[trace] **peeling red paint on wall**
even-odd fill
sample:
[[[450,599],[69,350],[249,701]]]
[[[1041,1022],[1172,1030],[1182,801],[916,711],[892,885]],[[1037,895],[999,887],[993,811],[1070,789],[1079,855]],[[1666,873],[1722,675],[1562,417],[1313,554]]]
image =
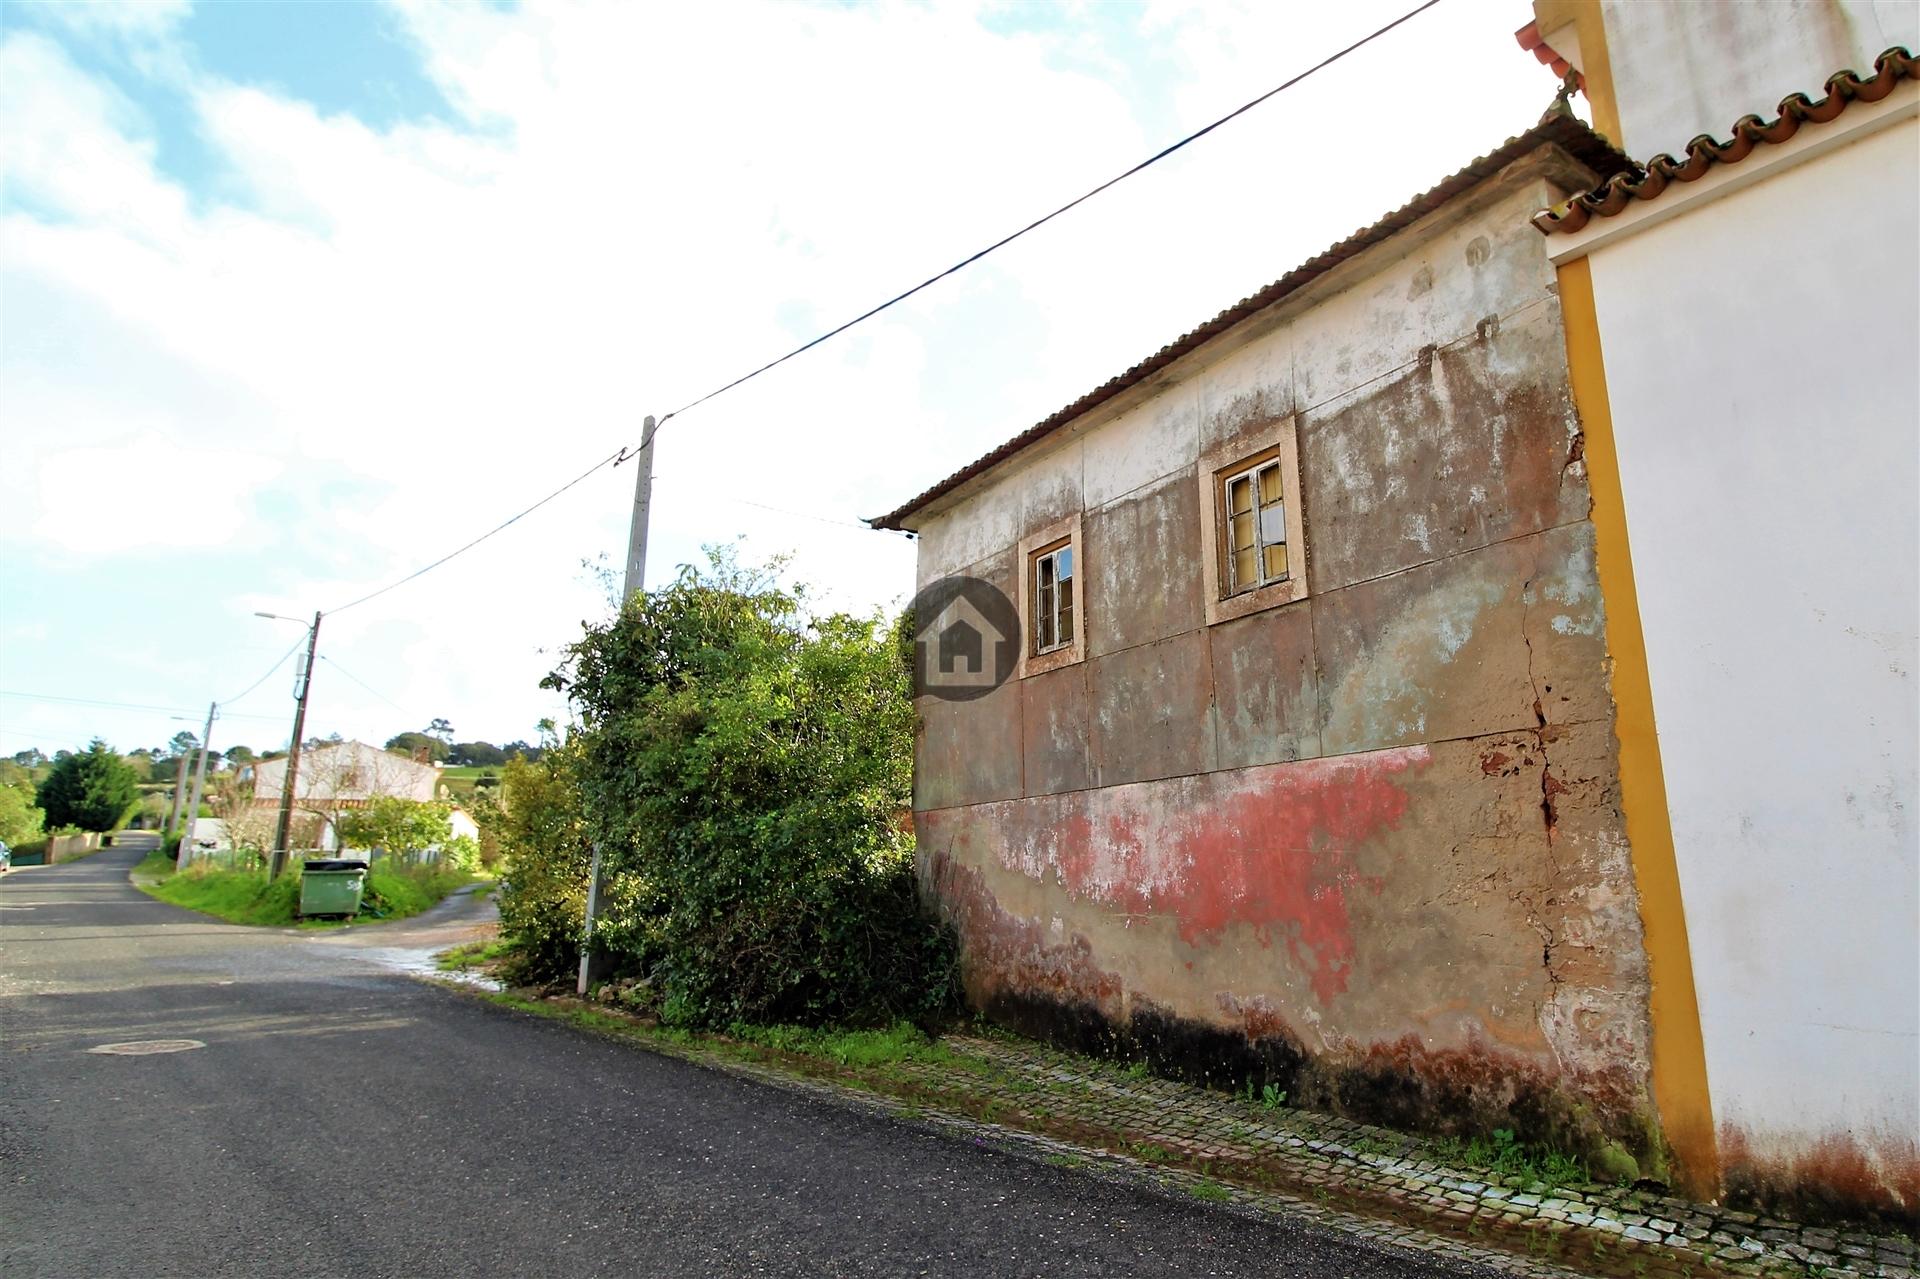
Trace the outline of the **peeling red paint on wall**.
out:
[[[1066,809],[1035,820],[1009,823],[999,856],[1003,866],[1040,878],[1051,874],[1070,893],[1130,914],[1171,917],[1188,945],[1210,945],[1235,924],[1248,926],[1263,947],[1282,941],[1306,974],[1322,1006],[1345,991],[1354,952],[1346,895],[1354,885],[1371,883],[1352,867],[1352,850],[1402,822],[1410,800],[1396,778],[1431,762],[1428,747],[1415,746],[1361,755],[1299,762],[1182,779],[1179,783],[1115,787],[1061,798]]]

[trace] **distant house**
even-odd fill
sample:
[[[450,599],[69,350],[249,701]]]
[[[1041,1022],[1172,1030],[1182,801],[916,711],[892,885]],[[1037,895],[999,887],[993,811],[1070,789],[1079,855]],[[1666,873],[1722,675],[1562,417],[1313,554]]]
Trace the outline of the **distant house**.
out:
[[[295,777],[294,809],[318,828],[311,834],[311,845],[331,849],[339,844],[333,817],[340,811],[363,807],[374,797],[392,797],[427,803],[438,798],[440,768],[362,742],[348,741],[302,751]],[[281,758],[252,765],[254,809],[279,807],[285,786],[287,759]]]

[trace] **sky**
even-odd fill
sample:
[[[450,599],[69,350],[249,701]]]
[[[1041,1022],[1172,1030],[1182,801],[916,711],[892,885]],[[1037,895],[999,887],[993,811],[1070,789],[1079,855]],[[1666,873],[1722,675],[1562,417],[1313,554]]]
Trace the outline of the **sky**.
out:
[[[566,705],[537,686],[585,624],[610,615],[609,572],[623,566],[635,468],[606,468],[471,552],[365,604],[330,612],[453,551],[638,437],[643,416],[673,410],[979,249],[1400,15],[1413,0],[706,4],[524,3],[3,3],[0,19],[0,755],[106,740],[123,751],[162,743],[222,703],[213,746],[284,747],[303,624],[253,615],[324,618],[306,731],[376,741],[445,717],[459,740],[529,740]],[[712,545],[735,543],[749,562],[784,553],[827,608],[894,610],[912,594],[914,543],[861,526],[1534,123],[1558,86],[1511,35],[1533,16],[1526,0],[1447,0],[1387,36],[1030,236],[839,338],[666,424],[658,437],[647,582],[658,587]]]

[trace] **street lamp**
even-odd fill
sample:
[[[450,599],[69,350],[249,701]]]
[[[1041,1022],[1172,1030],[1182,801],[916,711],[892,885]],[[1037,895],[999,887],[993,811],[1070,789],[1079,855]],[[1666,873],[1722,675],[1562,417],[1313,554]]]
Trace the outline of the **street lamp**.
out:
[[[304,722],[322,614],[316,610],[309,631],[308,644],[304,667],[296,694],[296,710],[273,852],[270,867],[270,880],[276,878],[284,870],[287,858],[299,755],[304,732]],[[272,620],[284,620],[303,624],[300,619],[256,610],[256,616]]]

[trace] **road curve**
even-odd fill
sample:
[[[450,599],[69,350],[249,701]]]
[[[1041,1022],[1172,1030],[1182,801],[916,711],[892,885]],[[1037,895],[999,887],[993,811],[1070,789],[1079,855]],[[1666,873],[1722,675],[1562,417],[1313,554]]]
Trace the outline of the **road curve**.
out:
[[[369,945],[414,944],[441,923],[326,938],[228,925],[148,899],[125,881],[139,849],[112,849],[73,865],[22,869],[0,879],[0,1272],[8,1276],[310,1276],[427,1279],[437,1276],[1397,1276],[1461,1272],[1304,1225],[1258,1221],[633,1049],[428,986],[382,968]],[[140,1057],[88,1053],[105,1043],[195,1040],[205,1047]]]

